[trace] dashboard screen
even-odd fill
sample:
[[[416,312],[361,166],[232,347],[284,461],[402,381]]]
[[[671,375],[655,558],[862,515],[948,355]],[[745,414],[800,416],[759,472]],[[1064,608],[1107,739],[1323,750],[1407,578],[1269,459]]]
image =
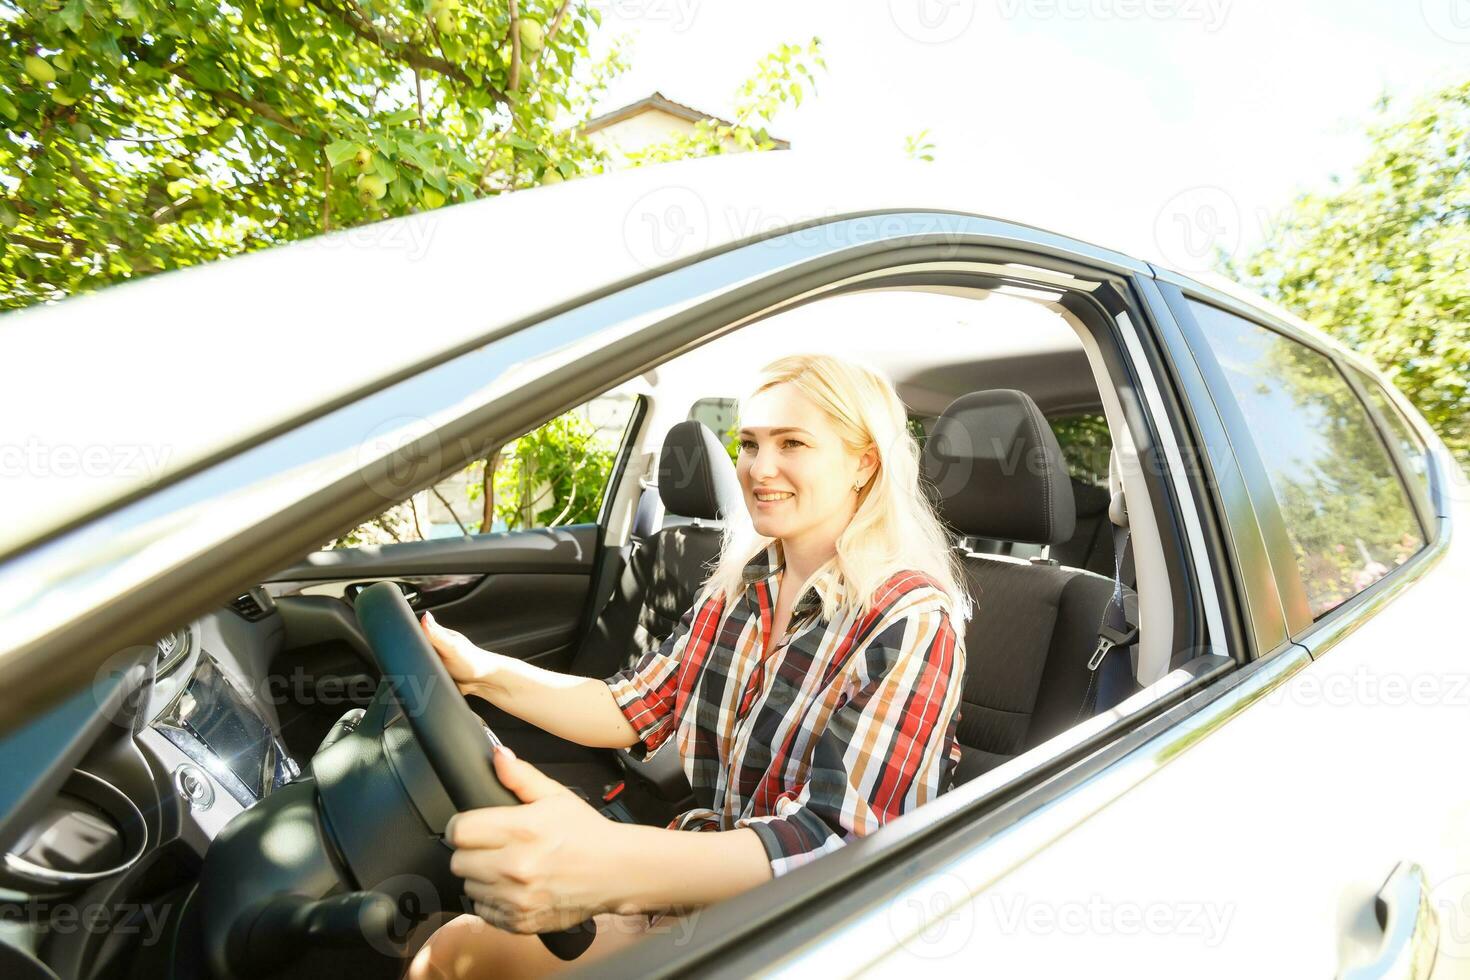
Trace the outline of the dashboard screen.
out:
[[[240,690],[208,654],[201,654],[199,663],[187,686],[152,726],[191,759],[203,767],[243,805],[248,806],[297,775],[300,771],[247,693]]]

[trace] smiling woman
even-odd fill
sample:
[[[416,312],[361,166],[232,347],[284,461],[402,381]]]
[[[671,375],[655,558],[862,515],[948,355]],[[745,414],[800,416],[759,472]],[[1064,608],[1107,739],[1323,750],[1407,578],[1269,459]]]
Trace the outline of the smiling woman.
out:
[[[454,818],[447,836],[457,849],[453,864],[477,910],[442,926],[413,961],[412,977],[464,976],[481,963],[532,974],[552,971],[558,962],[527,933],[596,918],[601,928],[583,960],[608,954],[670,913],[680,914],[743,891],[862,837],[950,788],[960,756],[956,734],[965,658],[962,627],[971,609],[937,518],[918,482],[918,454],[902,404],[888,379],[860,365],[825,356],[796,355],[767,364],[741,410],[738,474],[749,516],[731,515],[718,564],[673,634],[635,665],[603,681],[559,674],[481,649],[426,617],[423,625],[458,686],[550,732],[583,745],[625,748],[644,760],[672,741],[696,804],[663,829],[615,824],[522,760],[498,752],[496,772],[525,806],[467,811]]]

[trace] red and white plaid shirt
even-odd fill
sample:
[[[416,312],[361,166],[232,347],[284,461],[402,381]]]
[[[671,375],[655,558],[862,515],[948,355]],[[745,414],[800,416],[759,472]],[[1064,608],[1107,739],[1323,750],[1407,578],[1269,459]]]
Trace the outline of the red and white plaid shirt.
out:
[[[605,681],[640,739],[632,753],[646,758],[673,736],[697,806],[671,821],[674,829],[726,830],[749,827],[759,835],[777,876],[831,851],[931,799],[950,786],[960,756],[956,734],[965,663],[963,639],[949,621],[949,598],[931,577],[916,571],[897,572],[882,586],[868,615],[846,609],[831,623],[821,617],[819,593],[810,586],[794,606],[786,639],[761,663],[784,570],[780,542],[774,542],[745,566],[745,590],[728,610],[723,597],[703,590],[663,645]]]

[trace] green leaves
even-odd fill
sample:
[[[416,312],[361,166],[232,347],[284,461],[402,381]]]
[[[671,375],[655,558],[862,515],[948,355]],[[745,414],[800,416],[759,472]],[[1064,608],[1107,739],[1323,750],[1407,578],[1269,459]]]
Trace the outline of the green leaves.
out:
[[[505,93],[509,16],[507,0],[360,0],[319,4],[309,0],[240,0],[224,7],[213,0],[39,0],[0,20],[0,56],[13,70],[0,79],[0,223],[9,223],[0,269],[0,309],[12,309],[312,235],[601,170],[606,158],[578,131],[598,95],[627,64],[619,44],[590,64],[587,45],[601,17],[597,5],[573,4],[558,22],[555,3],[521,3],[526,49],[517,93]],[[697,137],[650,153],[695,156],[730,146],[768,147],[767,116],[812,92],[816,47],[786,45],[749,89],[754,107],[723,134],[704,126]],[[453,37],[435,33],[443,9],[453,10]]]
[[[341,140],[329,144],[325,150],[326,157],[330,166],[335,168],[352,159],[361,147],[358,142],[347,140]]]
[[[1370,131],[1370,150],[1352,179],[1337,181],[1331,192],[1302,196],[1280,217],[1257,253],[1226,270],[1377,362],[1434,426],[1464,464],[1470,464],[1470,396],[1465,379],[1470,376],[1470,143],[1470,82],[1449,87],[1402,111],[1384,104]]]
[[[646,147],[630,156],[635,164],[662,162],[678,159],[720,154],[735,149],[754,151],[772,149],[775,145],[767,128],[773,117],[789,103],[799,105],[805,93],[802,78],[815,91],[817,79],[812,66],[825,67],[820,55],[821,41],[814,36],[806,45],[782,44],[759,61],[754,75],[737,89],[735,100],[737,112],[734,124],[706,118],[697,122],[692,133]]]

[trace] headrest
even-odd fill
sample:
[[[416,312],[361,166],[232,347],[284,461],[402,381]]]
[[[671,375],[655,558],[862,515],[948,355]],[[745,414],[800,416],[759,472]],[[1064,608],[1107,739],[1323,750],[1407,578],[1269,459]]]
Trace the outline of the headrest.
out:
[[[1053,432],[1034,401],[1024,391],[997,389],[970,393],[955,400],[937,420],[921,455],[921,474],[933,488],[941,517],[963,535],[1007,541],[1050,545],[1070,540],[1077,524],[1074,495],[1062,452]]]
[[[660,498],[668,512],[682,517],[709,520],[719,520],[743,507],[743,495],[733,466],[725,449],[708,427],[696,420],[686,420],[675,425],[667,434],[658,460],[657,479]]]

